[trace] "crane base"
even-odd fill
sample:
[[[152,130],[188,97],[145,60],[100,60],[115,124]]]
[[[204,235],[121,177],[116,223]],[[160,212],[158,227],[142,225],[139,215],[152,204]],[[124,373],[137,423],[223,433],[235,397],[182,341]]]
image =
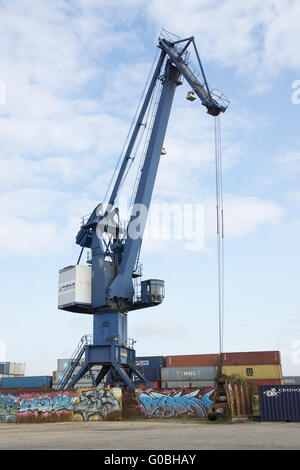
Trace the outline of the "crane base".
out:
[[[150,388],[152,386],[143,376],[135,365],[135,349],[127,348],[116,345],[85,345],[85,362],[77,373],[72,379],[69,384],[69,387],[74,387],[77,382],[87,373],[89,373],[94,387],[96,387],[104,381],[104,386],[119,386],[124,389],[128,387],[134,390],[136,386],[134,380],[137,376],[140,384],[141,382]],[[96,365],[103,366],[97,376],[95,377],[92,369]]]

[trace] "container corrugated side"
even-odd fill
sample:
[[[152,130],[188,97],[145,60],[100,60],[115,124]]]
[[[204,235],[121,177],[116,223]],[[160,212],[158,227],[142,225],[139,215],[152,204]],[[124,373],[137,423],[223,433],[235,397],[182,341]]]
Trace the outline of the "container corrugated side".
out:
[[[21,376],[25,374],[25,363],[5,362],[1,362],[0,365],[0,374],[16,375]]]
[[[251,351],[249,352],[227,352],[223,353],[223,365],[245,365],[249,364],[260,365],[281,365],[281,357],[279,351]],[[197,354],[195,355],[188,355],[166,356],[166,367],[191,367],[212,366],[217,367],[219,364],[219,354]]]
[[[282,380],[282,373],[281,366],[272,364],[270,365],[255,365],[251,365],[237,366],[223,366],[222,371],[225,375],[229,376],[233,375],[237,375],[247,379],[278,379]]]
[[[9,362],[1,362],[0,365],[0,373],[3,374],[9,374]]]
[[[153,368],[147,367],[137,366],[138,371],[142,374],[147,381],[152,382],[160,381],[161,368]],[[135,379],[135,383],[139,383],[141,382],[141,378],[140,380],[136,374]]]
[[[165,356],[138,356],[140,357],[136,357],[136,362],[134,363],[138,366],[146,368],[147,367],[152,368],[156,368],[165,367],[166,361],[166,360]]]
[[[85,373],[78,382],[77,385],[84,386],[92,386],[92,381],[91,376],[89,372]],[[52,375],[52,377],[53,385],[57,385],[62,379],[65,373],[65,371],[54,371]],[[92,368],[92,372],[95,378],[96,378],[101,369],[101,366],[95,366]],[[77,366],[73,372],[71,377],[70,380],[75,377],[75,376],[79,371],[81,366]]]
[[[201,366],[208,367],[217,367],[219,362],[219,358],[218,354],[202,354],[198,355],[184,355],[170,356],[166,356],[166,367],[203,367]]]
[[[58,372],[62,372],[66,370],[69,367],[71,360],[70,358],[66,359],[62,359],[64,358],[60,359],[57,359],[57,370]],[[85,360],[84,358],[79,361],[79,366],[81,366],[84,364]]]
[[[21,363],[9,362],[8,365],[8,370],[10,375],[24,375],[25,373],[25,363]]]
[[[161,387],[164,388],[199,388],[214,387],[214,381],[166,381],[162,381],[161,383]]]
[[[40,388],[44,387],[51,388],[52,384],[52,376],[29,376],[27,377],[7,377],[1,379],[1,389],[8,389],[29,388]]]
[[[259,395],[260,417],[261,421],[291,421],[300,422],[300,386],[296,385],[282,385],[274,386],[271,385],[267,386],[259,386]]]
[[[229,352],[223,353],[223,364],[228,366],[233,365],[245,365],[249,364],[260,365],[281,365],[281,356],[279,351],[251,351],[249,352]]]
[[[189,381],[214,380],[217,374],[217,367],[186,367],[174,368],[168,367],[161,369],[161,380],[166,382],[169,381],[185,381],[185,380]]]
[[[300,385],[300,376],[285,376],[284,378],[283,376],[283,381],[284,385]]]

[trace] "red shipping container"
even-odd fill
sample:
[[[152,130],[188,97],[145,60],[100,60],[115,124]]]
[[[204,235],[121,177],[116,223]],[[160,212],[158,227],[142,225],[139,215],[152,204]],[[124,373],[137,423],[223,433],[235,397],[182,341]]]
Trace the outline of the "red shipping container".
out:
[[[228,366],[233,365],[245,365],[249,364],[258,365],[281,365],[281,357],[279,351],[253,351],[251,352],[237,352],[223,353],[223,364]]]
[[[246,365],[250,364],[257,365],[273,365],[271,364],[280,365],[281,363],[280,351],[255,351],[253,352],[237,352],[223,353],[223,365]],[[200,354],[198,355],[189,355],[167,356],[166,359],[166,367],[217,367],[219,364],[219,354]]]
[[[166,367],[217,367],[219,362],[219,358],[218,354],[202,354],[200,355],[189,355],[167,356],[166,359]]]

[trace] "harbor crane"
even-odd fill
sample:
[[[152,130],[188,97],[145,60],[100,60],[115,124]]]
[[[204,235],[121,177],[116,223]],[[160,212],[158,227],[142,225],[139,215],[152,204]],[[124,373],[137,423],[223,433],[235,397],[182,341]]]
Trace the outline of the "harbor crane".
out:
[[[76,265],[69,266],[59,271],[58,308],[64,310],[93,316],[93,335],[83,337],[75,351],[66,370],[56,388],[61,389],[74,386],[86,373],[90,374],[93,386],[97,386],[102,382],[106,385],[117,385],[134,389],[136,377],[149,387],[149,384],[135,364],[134,342],[127,337],[127,324],[128,312],[160,305],[164,298],[164,281],[159,279],[141,280],[142,274],[139,259],[145,226],[161,155],[165,153],[163,146],[175,91],[184,79],[190,87],[187,96],[188,100],[193,101],[198,97],[209,115],[216,116],[225,112],[229,102],[222,93],[209,87],[193,36],[182,39],[163,30],[157,42],[159,56],[145,92],[143,101],[139,108],[120,163],[107,204],[99,204],[90,215],[84,218],[75,242],[81,247],[80,255]],[[133,192],[133,203],[129,220],[125,223],[121,220],[117,199],[135,155],[140,138],[146,127],[148,132]],[[86,264],[80,264],[82,253],[85,248],[89,254]],[[196,66],[191,60],[191,52],[195,58]],[[95,375],[94,366],[101,366]],[[145,125],[147,115],[150,121]]]

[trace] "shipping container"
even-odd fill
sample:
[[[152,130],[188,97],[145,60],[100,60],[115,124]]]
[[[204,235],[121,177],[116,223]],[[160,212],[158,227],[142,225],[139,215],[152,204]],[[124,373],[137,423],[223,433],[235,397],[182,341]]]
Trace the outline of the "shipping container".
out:
[[[247,379],[278,379],[282,380],[282,375],[281,366],[272,364],[270,365],[255,365],[251,365],[237,366],[223,366],[222,371],[225,375],[229,376],[233,375],[237,375]]]
[[[84,374],[76,385],[78,389],[78,387],[86,387],[93,386],[91,376],[89,372],[86,372],[88,373]],[[62,379],[65,373],[65,371],[54,371],[52,375],[52,381],[53,385],[57,385]],[[94,377],[96,378],[102,367],[100,366],[94,366],[92,370]],[[75,375],[79,372],[80,366],[77,366],[73,372],[71,376],[71,379],[75,377]]]
[[[58,372],[62,372],[66,370],[69,366],[71,361],[71,359],[58,359],[57,362],[57,370]],[[85,361],[84,357],[83,359],[80,360],[78,366],[80,366],[84,365]]]
[[[258,365],[281,365],[281,357],[279,351],[253,351],[251,352],[229,352],[223,353],[223,365],[245,365],[249,364]],[[167,356],[166,359],[166,367],[200,367],[204,366],[217,367],[219,364],[219,354],[199,354],[197,355],[189,355]]]
[[[25,363],[5,362],[1,362],[0,365],[0,374],[14,375],[23,376],[25,373]]]
[[[141,357],[136,357],[136,365],[138,370],[145,378],[149,382],[160,382],[160,372],[162,367],[165,367],[165,356],[143,356]],[[141,381],[136,374],[135,379],[135,383],[137,384],[141,383]]]
[[[184,367],[186,368],[181,367],[175,368],[168,367],[161,369],[161,381],[167,382],[172,381],[170,382],[179,381],[197,381],[206,380],[210,381],[214,380],[217,374],[217,367]]]
[[[136,357],[136,365],[145,368],[150,367],[148,368],[158,369],[162,367],[165,367],[166,362],[166,358],[163,356],[144,356],[140,357]]]
[[[25,377],[6,377],[1,379],[0,388],[3,389],[15,389],[22,388],[20,389],[31,388],[40,388],[44,387],[51,388],[52,384],[52,376],[27,376]]]
[[[9,373],[9,363],[7,362],[1,362],[0,365],[0,374],[4,374],[8,375]]]
[[[201,354],[199,355],[189,355],[167,356],[166,359],[166,367],[217,367],[219,362],[219,358],[218,354]]]
[[[300,376],[287,376],[283,377],[283,384],[286,385],[300,385]]]
[[[18,363],[10,362],[9,365],[9,374],[14,375],[19,375],[24,376],[25,372],[25,363]]]
[[[300,387],[297,385],[282,385],[274,386],[271,385],[267,386],[259,386],[259,395],[260,415],[261,421],[293,421],[300,422]]]
[[[137,370],[141,373],[148,382],[153,382],[160,381],[161,369],[162,368],[154,368],[139,366],[137,366]],[[135,375],[135,383],[140,383],[141,381],[137,375]]]
[[[175,382],[170,381],[166,382],[167,381],[162,381],[161,384],[161,388],[208,388],[206,387],[213,388],[214,386],[214,381],[173,381]]]
[[[281,356],[279,351],[253,351],[251,352],[235,352],[223,353],[223,364],[228,366],[233,365],[245,365],[249,364],[258,365],[281,365]]]

